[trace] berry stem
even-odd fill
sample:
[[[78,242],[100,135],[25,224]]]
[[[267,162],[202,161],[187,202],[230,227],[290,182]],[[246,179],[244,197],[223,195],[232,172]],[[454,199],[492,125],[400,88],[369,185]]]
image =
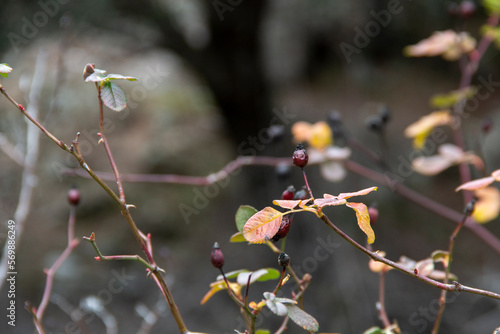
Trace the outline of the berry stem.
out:
[[[307,190],[310,197],[310,198],[314,198],[314,197],[311,190],[310,185],[309,187],[307,176],[304,168],[302,168],[302,173],[304,178],[306,189]]]

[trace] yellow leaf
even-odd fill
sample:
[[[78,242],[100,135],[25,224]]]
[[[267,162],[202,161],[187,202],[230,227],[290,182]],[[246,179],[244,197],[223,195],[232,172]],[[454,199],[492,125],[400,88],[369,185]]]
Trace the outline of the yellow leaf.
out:
[[[437,111],[430,114],[422,117],[418,121],[411,124],[405,129],[405,136],[409,138],[414,138],[414,147],[420,150],[423,146],[427,137],[435,127],[444,125],[451,124],[454,118],[449,114],[448,110],[444,110],[442,111]]]
[[[312,127],[309,140],[308,141],[311,147],[321,150],[323,150],[333,144],[332,136],[332,132],[330,127],[324,120],[319,122],[315,123]]]
[[[276,234],[279,229],[284,214],[280,212],[275,209],[270,207],[267,207],[262,210],[258,212],[248,219],[247,223],[243,226],[243,235],[248,242],[253,243],[263,243],[268,240],[272,238]]]
[[[368,212],[367,206],[362,203],[357,203],[349,202],[345,205],[355,210],[358,223],[358,225],[363,232],[367,235],[367,243],[372,244],[375,240],[375,235],[373,230],[370,224],[370,218]]]
[[[236,243],[237,242],[245,242],[246,240],[241,232],[238,232],[234,234],[230,237],[230,242]]]
[[[221,280],[217,281],[210,284],[210,288],[211,288],[203,298],[201,301],[201,305],[205,303],[216,293],[223,290],[227,290],[227,286],[225,282],[226,281]],[[229,282],[231,289],[235,294],[238,297],[241,293],[241,286],[238,284],[233,282]]]
[[[474,209],[472,216],[479,223],[485,223],[490,221],[498,217],[500,210],[500,193],[497,188],[493,187],[487,187],[480,189],[476,190],[474,193],[478,200],[475,204]]]

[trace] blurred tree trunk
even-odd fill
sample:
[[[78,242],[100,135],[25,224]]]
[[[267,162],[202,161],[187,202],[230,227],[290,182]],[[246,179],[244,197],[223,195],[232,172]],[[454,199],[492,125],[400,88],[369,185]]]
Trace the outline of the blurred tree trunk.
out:
[[[210,32],[210,39],[207,45],[199,49],[194,49],[187,43],[182,34],[174,25],[172,21],[172,14],[167,11],[155,1],[128,1],[115,1],[116,7],[126,15],[146,18],[157,26],[163,37],[163,45],[174,51],[185,60],[204,78],[211,89],[227,123],[228,132],[237,143],[241,143],[250,135],[256,135],[258,131],[269,126],[271,111],[271,100],[268,84],[265,75],[261,55],[262,47],[260,29],[262,19],[268,0],[261,0],[203,1],[208,18],[208,28]]]

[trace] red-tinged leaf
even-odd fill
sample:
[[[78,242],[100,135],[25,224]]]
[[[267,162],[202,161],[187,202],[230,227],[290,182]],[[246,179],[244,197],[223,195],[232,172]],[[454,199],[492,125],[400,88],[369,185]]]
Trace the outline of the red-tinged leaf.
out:
[[[345,205],[355,210],[358,223],[358,225],[363,232],[367,235],[367,242],[371,245],[375,239],[375,235],[373,230],[370,224],[370,219],[367,207],[364,203],[355,203],[349,202]]]
[[[338,195],[338,198],[341,199],[346,199],[352,197],[358,196],[365,195],[373,191],[375,191],[379,188],[377,187],[370,187],[356,192],[348,193],[342,193]]]
[[[248,242],[253,243],[263,243],[272,238],[276,234],[279,229],[284,214],[271,207],[267,207],[252,216],[243,227],[243,235]]]
[[[314,200],[314,204],[321,208],[325,206],[332,206],[343,205],[347,203],[346,199],[341,199],[335,196],[327,194],[324,194],[324,198],[320,199],[316,199]]]
[[[474,191],[479,189],[484,188],[489,185],[495,181],[494,177],[490,176],[490,177],[481,178],[479,179],[467,182],[457,187],[455,191],[466,190]]]
[[[273,202],[274,204],[286,209],[292,209],[296,207],[301,201],[302,200],[274,200]]]

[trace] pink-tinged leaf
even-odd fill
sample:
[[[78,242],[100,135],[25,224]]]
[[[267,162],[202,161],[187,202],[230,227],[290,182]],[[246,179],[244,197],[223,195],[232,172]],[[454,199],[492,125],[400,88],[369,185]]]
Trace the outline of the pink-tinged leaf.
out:
[[[415,158],[412,162],[412,168],[417,172],[423,175],[432,176],[430,175],[435,175],[443,171],[451,166],[453,164],[448,159],[439,155],[432,156],[424,157],[423,156]]]
[[[358,196],[365,195],[373,191],[376,191],[378,187],[370,187],[356,192],[348,193],[342,193],[338,195],[338,198],[341,199],[346,199],[352,197]]]
[[[466,190],[474,191],[479,189],[484,188],[489,185],[495,181],[494,177],[489,177],[481,178],[479,179],[467,182],[457,187],[455,191]]]
[[[273,202],[274,204],[286,209],[292,209],[296,207],[300,202],[302,200],[274,200]]]
[[[417,262],[415,268],[416,269],[418,270],[419,275],[424,276],[429,276],[434,270],[434,262],[432,258],[427,258],[423,260]]]
[[[348,202],[344,199],[339,199],[338,197],[327,194],[324,194],[324,198],[320,199],[316,199],[314,200],[314,204],[321,208],[325,206],[332,206],[343,205],[347,203]]]
[[[495,180],[496,181],[500,181],[500,169],[498,169],[491,173],[491,175]]]
[[[370,219],[367,207],[364,203],[355,203],[349,202],[345,205],[355,210],[358,223],[358,225],[363,232],[367,235],[367,243],[372,244],[375,240],[375,235],[373,230],[370,224]]]
[[[276,234],[279,229],[284,214],[280,212],[275,209],[270,207],[267,207],[252,216],[243,227],[243,235],[248,242],[253,243],[263,243],[272,238]]]

